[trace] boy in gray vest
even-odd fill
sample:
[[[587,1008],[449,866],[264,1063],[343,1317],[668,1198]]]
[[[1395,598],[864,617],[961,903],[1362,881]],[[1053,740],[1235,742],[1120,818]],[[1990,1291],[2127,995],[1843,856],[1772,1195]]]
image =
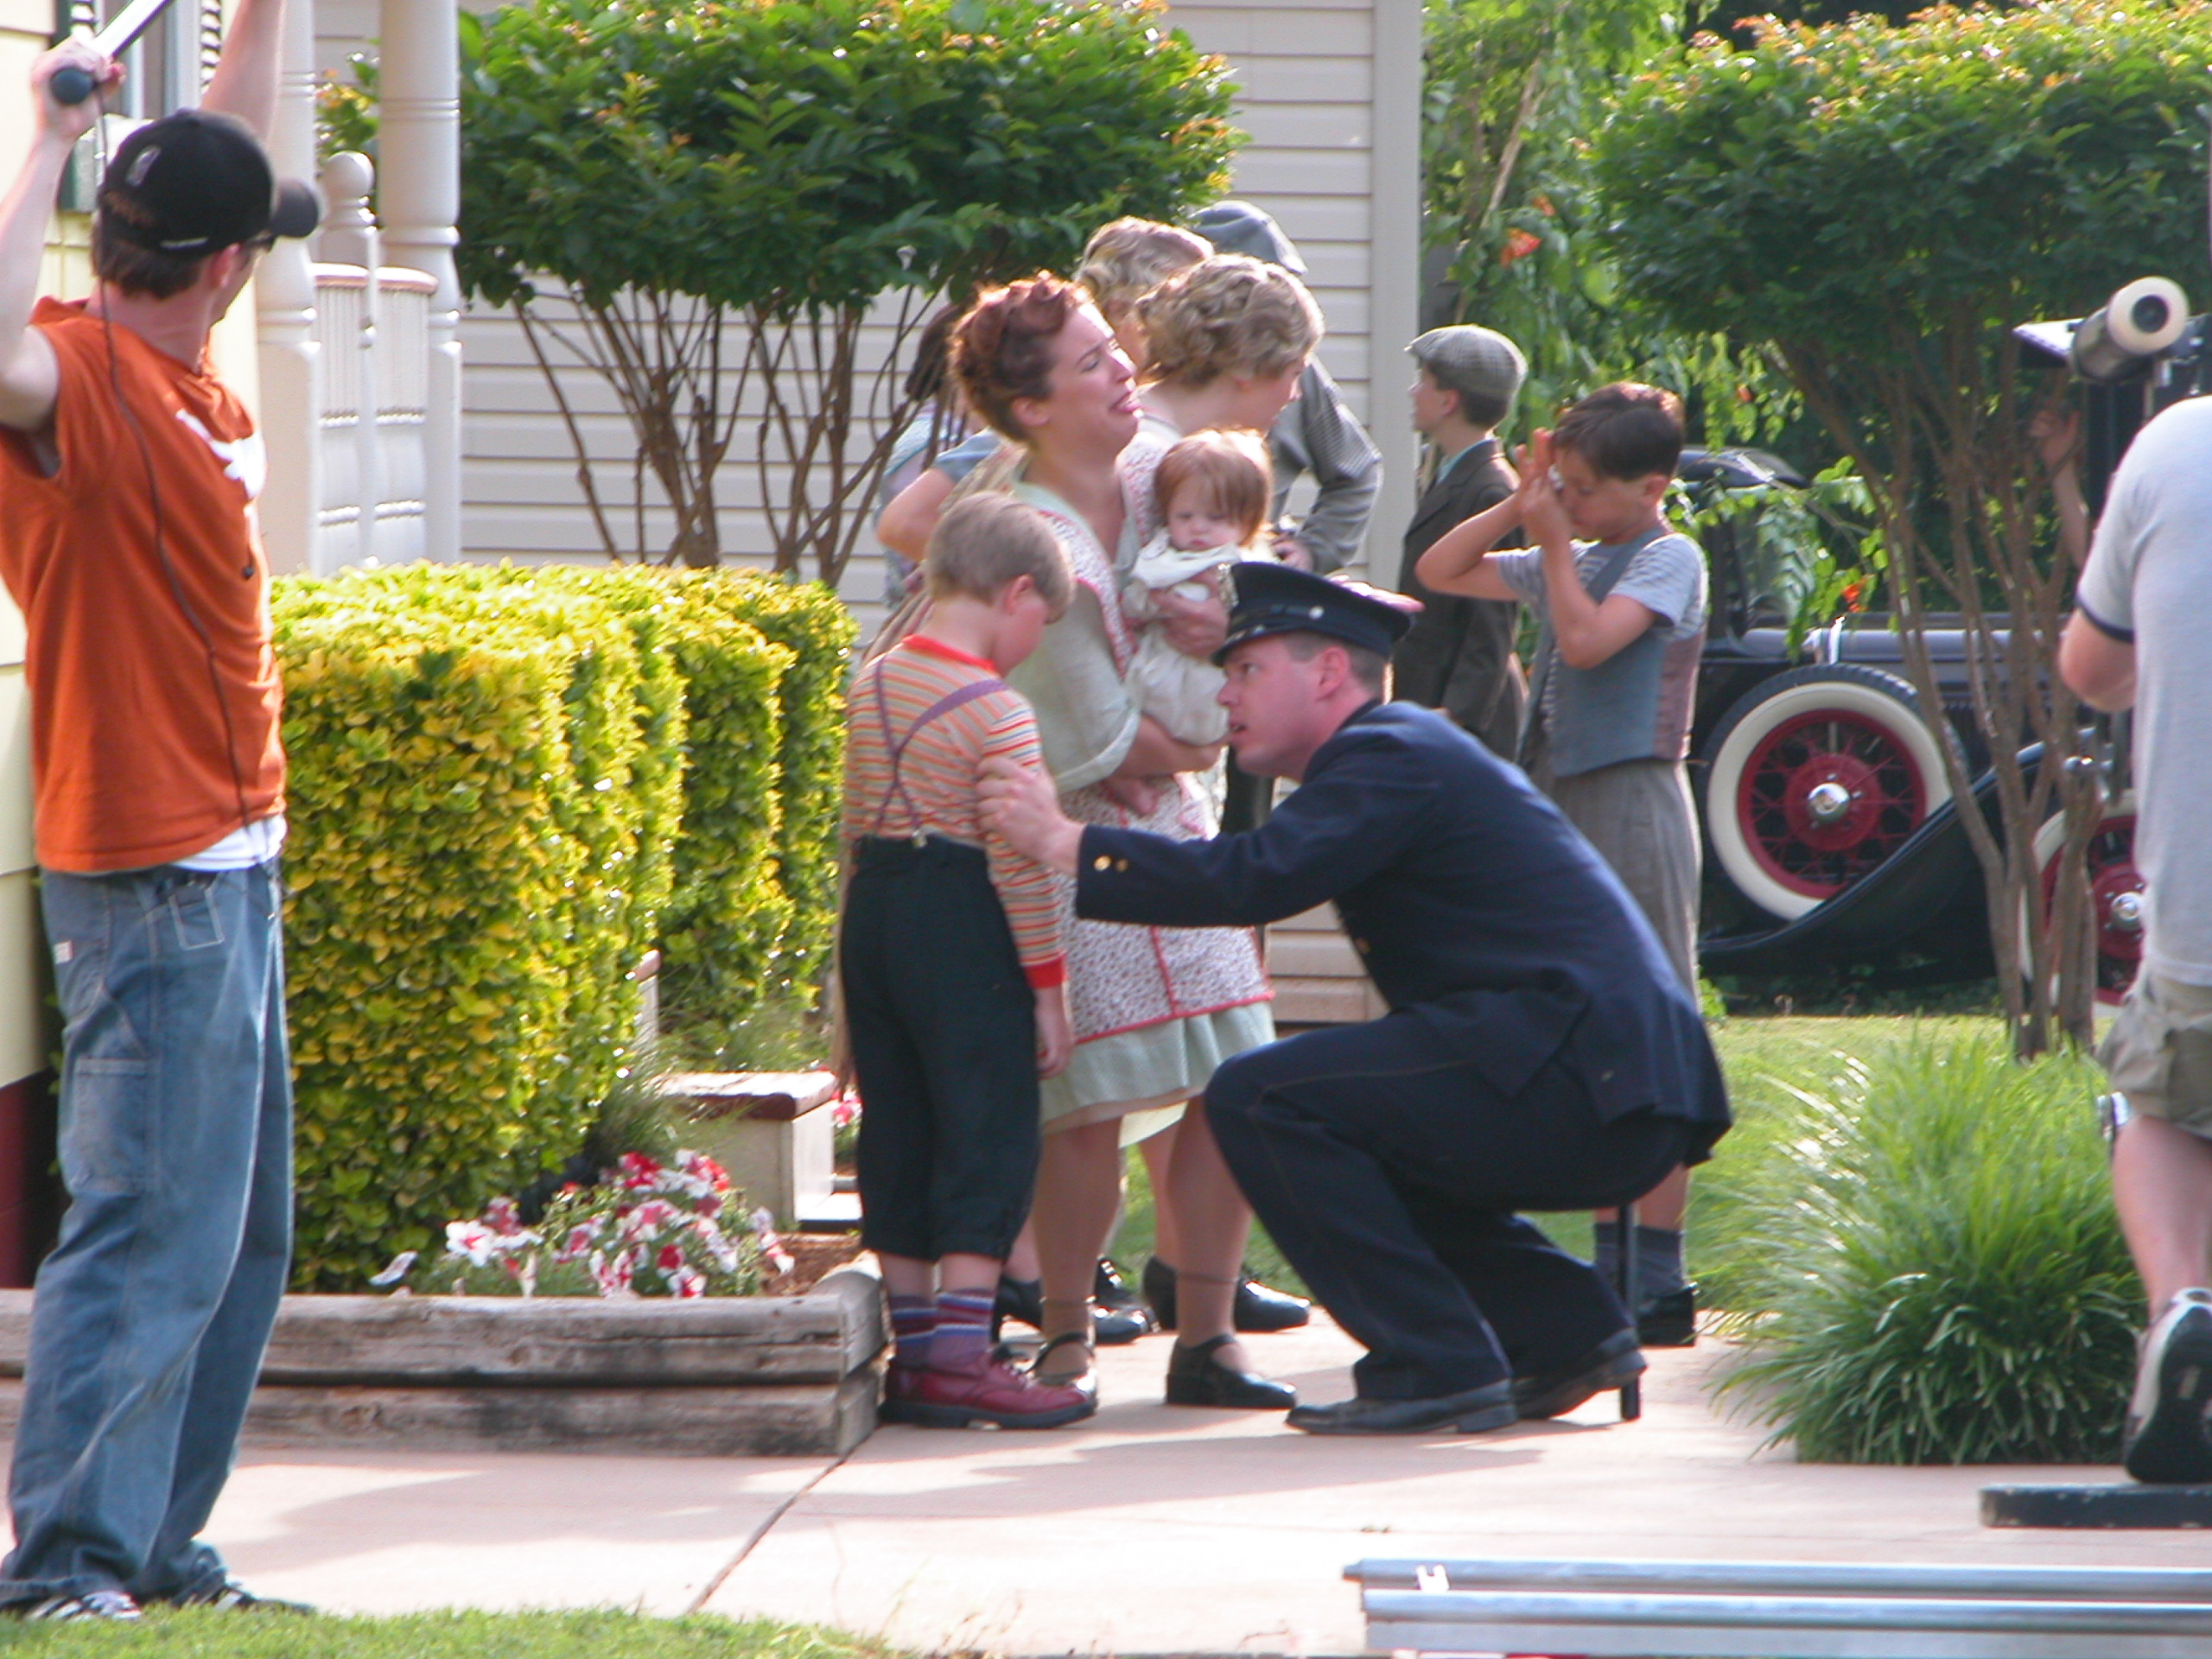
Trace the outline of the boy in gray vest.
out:
[[[1541,626],[1520,759],[1530,775],[1612,868],[1648,918],[1694,997],[1701,847],[1685,766],[1707,611],[1706,563],[1698,544],[1668,524],[1663,505],[1683,444],[1681,402],[1669,391],[1623,382],[1602,388],[1577,403],[1521,457],[1522,485],[1515,495],[1446,532],[1417,563],[1418,578],[1434,591],[1479,599],[1517,599],[1535,610]],[[1681,1233],[1688,1174],[1679,1168],[1644,1200],[1638,1232],[1637,1320],[1646,1345],[1683,1345],[1694,1338],[1694,1293],[1682,1276]],[[1597,1234],[1601,1267],[1618,1251],[1618,1221],[1600,1220]],[[1516,524],[1534,545],[1522,550],[1491,551]]]

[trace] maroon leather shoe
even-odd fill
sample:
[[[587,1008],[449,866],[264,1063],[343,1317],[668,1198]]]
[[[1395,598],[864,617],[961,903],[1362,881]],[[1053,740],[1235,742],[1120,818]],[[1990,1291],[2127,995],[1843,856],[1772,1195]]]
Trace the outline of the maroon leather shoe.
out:
[[[1091,1415],[1096,1408],[1095,1396],[1083,1389],[1044,1384],[1002,1361],[987,1357],[961,1370],[893,1366],[887,1381],[886,1396],[878,1416],[884,1421],[936,1427],[964,1427],[986,1423],[1006,1428],[1045,1428],[1058,1427]]]

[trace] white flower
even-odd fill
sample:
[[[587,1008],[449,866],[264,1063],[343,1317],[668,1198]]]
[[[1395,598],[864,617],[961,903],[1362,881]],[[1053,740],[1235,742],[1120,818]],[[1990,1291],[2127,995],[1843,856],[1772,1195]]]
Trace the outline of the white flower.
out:
[[[397,1285],[405,1279],[418,1257],[418,1251],[410,1250],[399,1253],[385,1269],[370,1279],[368,1282],[372,1287],[382,1288]]]

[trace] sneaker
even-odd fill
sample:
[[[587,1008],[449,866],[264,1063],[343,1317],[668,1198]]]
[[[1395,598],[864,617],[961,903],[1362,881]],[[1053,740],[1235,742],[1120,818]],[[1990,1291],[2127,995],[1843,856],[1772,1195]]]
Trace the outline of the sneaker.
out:
[[[170,1605],[183,1607],[203,1607],[230,1611],[313,1615],[318,1611],[307,1604],[256,1595],[234,1580],[226,1578],[171,1599]]]
[[[17,1615],[26,1622],[64,1622],[77,1621],[135,1622],[143,1618],[141,1608],[133,1597],[120,1589],[104,1589],[79,1593],[52,1596],[19,1607]]]
[[[2128,1410],[2123,1463],[2135,1480],[2152,1484],[2197,1484],[2212,1482],[2212,1436],[2207,1433],[2207,1414],[2212,1411],[2212,1290],[2193,1287],[2178,1292],[2139,1342],[2137,1378]]]
[[[886,1421],[934,1427],[965,1427],[985,1424],[1005,1428],[1045,1428],[1062,1426],[1091,1415],[1097,1408],[1095,1395],[1081,1388],[1043,1383],[1003,1362],[986,1357],[972,1367],[956,1371],[931,1368],[910,1370],[897,1395],[887,1395],[879,1415]]]

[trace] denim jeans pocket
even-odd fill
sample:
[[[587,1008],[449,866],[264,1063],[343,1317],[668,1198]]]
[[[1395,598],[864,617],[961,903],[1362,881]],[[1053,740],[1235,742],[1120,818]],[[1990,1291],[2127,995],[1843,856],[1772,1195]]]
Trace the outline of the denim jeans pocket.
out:
[[[180,950],[188,952],[213,949],[224,944],[225,935],[213,892],[217,873],[188,873],[168,888],[163,899]]]
[[[151,1064],[146,1060],[82,1055],[67,1060],[63,1093],[65,1108],[60,1126],[59,1154],[65,1182],[71,1193],[131,1194],[145,1191],[150,1179],[149,1133]]]

